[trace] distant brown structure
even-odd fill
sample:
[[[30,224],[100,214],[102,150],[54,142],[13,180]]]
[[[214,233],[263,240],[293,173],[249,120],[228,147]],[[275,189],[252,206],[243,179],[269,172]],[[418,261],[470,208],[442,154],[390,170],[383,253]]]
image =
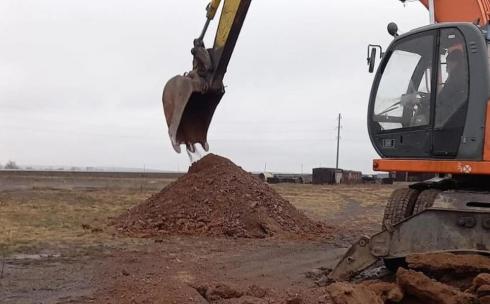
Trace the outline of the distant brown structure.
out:
[[[333,168],[314,168],[313,171],[312,183],[315,184],[335,184],[336,182],[336,175],[337,169]]]
[[[331,168],[314,168],[313,171],[312,183],[315,184],[357,184],[363,182],[362,177],[362,172],[356,171],[346,170]]]
[[[341,183],[344,184],[355,184],[362,183],[362,172],[358,171],[343,170],[342,174],[342,178]]]

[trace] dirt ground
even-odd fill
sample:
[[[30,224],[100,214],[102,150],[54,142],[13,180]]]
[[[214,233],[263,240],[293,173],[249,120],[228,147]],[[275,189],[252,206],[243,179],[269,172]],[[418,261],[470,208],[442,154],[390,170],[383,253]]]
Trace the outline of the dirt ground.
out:
[[[135,178],[111,178],[93,177],[73,178],[26,176],[13,178],[0,177],[0,303],[206,303],[200,293],[204,287],[213,288],[225,284],[243,295],[242,302],[234,302],[232,298],[222,303],[325,303],[323,289],[319,289],[308,274],[311,270],[333,267],[351,241],[364,234],[368,235],[378,230],[385,201],[394,188],[404,185],[387,186],[375,185],[327,186],[281,184],[272,187],[311,218],[335,227],[338,234],[318,241],[265,239],[259,240],[201,237],[171,237],[148,239],[134,239],[121,236],[109,224],[111,218],[140,203],[169,183],[169,179]],[[253,297],[247,302],[247,295],[265,295],[261,298]]]

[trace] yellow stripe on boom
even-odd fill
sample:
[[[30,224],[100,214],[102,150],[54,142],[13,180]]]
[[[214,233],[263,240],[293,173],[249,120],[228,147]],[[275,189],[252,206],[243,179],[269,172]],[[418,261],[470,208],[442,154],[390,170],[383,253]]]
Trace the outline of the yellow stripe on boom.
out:
[[[236,15],[240,4],[242,0],[225,0],[224,3],[217,32],[214,45],[214,48],[223,48],[226,43]]]

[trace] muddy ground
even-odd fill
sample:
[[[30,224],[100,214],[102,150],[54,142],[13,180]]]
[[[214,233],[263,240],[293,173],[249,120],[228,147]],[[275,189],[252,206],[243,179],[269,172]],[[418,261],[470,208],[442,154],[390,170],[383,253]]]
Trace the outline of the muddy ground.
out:
[[[321,186],[280,184],[272,187],[311,218],[335,227],[335,236],[314,241],[300,240],[289,241],[274,239],[257,240],[201,237],[170,237],[147,239],[134,239],[122,236],[109,225],[110,219],[141,202],[169,183],[169,179],[87,177],[73,178],[28,176],[11,178],[0,175],[0,303],[207,303],[199,293],[203,285],[210,286],[226,284],[245,294],[240,302],[233,302],[233,298],[226,303],[245,303],[248,293],[266,293],[266,298],[250,297],[250,303],[293,303],[299,298],[304,303],[323,303],[325,293],[307,272],[323,267],[333,267],[351,241],[364,234],[370,234],[378,230],[385,200],[394,188],[402,185]]]

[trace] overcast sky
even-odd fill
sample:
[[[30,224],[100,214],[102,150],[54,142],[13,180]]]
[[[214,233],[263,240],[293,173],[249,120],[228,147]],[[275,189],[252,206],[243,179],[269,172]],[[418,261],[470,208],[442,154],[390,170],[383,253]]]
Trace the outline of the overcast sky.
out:
[[[191,68],[190,47],[204,24],[206,0],[102,0],[92,1],[70,0],[1,0],[0,5],[0,164],[12,159],[23,165],[101,166],[185,170],[189,164],[187,155],[174,153],[169,140],[161,102],[161,93],[166,80]],[[230,158],[248,170],[261,171],[266,164],[269,171],[307,172],[318,166],[335,166],[336,136],[336,116],[343,113],[340,167],[370,172],[372,158],[377,157],[369,140],[366,127],[366,109],[373,75],[366,71],[366,46],[370,43],[379,43],[386,47],[391,39],[385,27],[391,21],[398,22],[401,33],[428,23],[428,12],[419,2],[408,3],[405,8],[398,0],[303,1],[253,0],[225,79],[227,92],[217,110],[209,132],[210,151]],[[207,36],[208,46],[212,40],[214,26]]]

